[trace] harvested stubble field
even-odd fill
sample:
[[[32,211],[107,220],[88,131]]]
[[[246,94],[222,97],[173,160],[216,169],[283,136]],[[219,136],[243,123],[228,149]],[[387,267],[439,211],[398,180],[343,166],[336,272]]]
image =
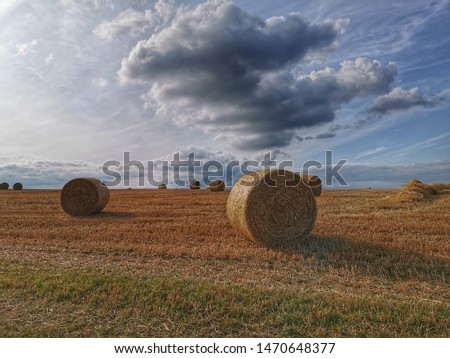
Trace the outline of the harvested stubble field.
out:
[[[25,191],[19,192],[0,192],[1,290],[0,336],[5,337],[241,337],[332,336],[355,337],[450,337],[450,194],[443,194],[421,203],[400,203],[384,198],[395,196],[397,191],[354,190],[342,191],[325,191],[317,199],[319,212],[317,222],[310,238],[301,241],[294,247],[276,250],[259,247],[235,232],[227,222],[226,202],[229,192],[213,193],[206,191],[178,190],[111,190],[111,199],[104,212],[93,217],[75,218],[67,216],[59,209],[59,191]]]

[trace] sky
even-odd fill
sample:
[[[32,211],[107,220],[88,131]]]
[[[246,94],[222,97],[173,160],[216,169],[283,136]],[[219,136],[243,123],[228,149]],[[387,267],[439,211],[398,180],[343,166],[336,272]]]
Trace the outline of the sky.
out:
[[[136,161],[171,159],[177,150],[184,155],[194,151],[202,161],[256,159],[270,151],[277,160],[293,160],[297,169],[310,159],[324,163],[326,151],[333,151],[333,161],[348,160],[340,172],[350,188],[396,188],[413,178],[429,182],[450,182],[450,0],[353,1],[347,0],[319,1],[282,0],[188,1],[151,0],[0,0],[0,182],[22,182],[26,188],[60,188],[69,179],[82,176],[106,177],[100,168],[108,160],[123,161],[125,151]],[[136,174],[131,186],[137,184]],[[335,180],[332,187],[340,188]]]

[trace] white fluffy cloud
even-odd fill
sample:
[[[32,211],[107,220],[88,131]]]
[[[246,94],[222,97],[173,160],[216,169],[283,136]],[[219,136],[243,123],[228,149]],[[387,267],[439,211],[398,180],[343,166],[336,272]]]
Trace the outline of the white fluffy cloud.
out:
[[[432,107],[438,104],[443,99],[439,98],[434,98],[428,99],[421,95],[417,87],[407,90],[397,87],[387,94],[382,95],[377,98],[373,106],[368,111],[369,113],[378,114],[385,114],[392,111],[405,111],[413,107]]]
[[[14,46],[17,52],[17,55],[21,55],[22,56],[27,55],[31,53],[34,53],[35,51],[34,49],[39,42],[38,40],[34,39],[30,41],[25,43],[16,43],[12,40],[9,44],[10,46]]]
[[[144,33],[145,31],[159,26],[163,26],[171,17],[175,10],[175,6],[174,1],[168,0],[158,0],[154,8],[142,12],[130,8],[122,12],[112,20],[103,22],[94,29],[94,33],[100,38],[107,41],[111,41],[123,35],[129,35],[134,37]]]

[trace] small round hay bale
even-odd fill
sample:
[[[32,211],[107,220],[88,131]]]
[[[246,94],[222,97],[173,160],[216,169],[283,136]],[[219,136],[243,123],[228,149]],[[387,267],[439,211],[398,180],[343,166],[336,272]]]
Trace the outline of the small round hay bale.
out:
[[[208,187],[211,192],[223,192],[225,189],[225,182],[221,180],[217,179],[210,183],[209,187]]]
[[[302,181],[300,176],[286,170],[264,170],[245,175],[238,180],[232,189],[227,202],[227,214],[232,225],[253,241],[264,246],[273,247],[291,244],[297,240],[308,236],[312,230],[316,221],[317,211],[316,201],[311,189]]]
[[[61,208],[70,215],[75,216],[88,216],[102,211],[106,206],[110,198],[109,189],[100,180],[93,178],[78,178],[72,180],[65,184],[61,192],[60,199]]]
[[[23,185],[20,183],[15,183],[13,186],[13,190],[21,190],[23,189]]]
[[[306,185],[310,187],[315,197],[317,197],[321,195],[322,189],[322,181],[318,176],[314,175],[312,176],[304,176],[302,177]]]
[[[167,185],[166,184],[163,184],[159,185],[158,189],[167,189]]]
[[[201,186],[200,181],[194,180],[193,179],[190,183],[190,189],[195,190],[200,189]]]
[[[0,190],[8,190],[9,188],[9,184],[5,182],[1,184],[0,185]]]

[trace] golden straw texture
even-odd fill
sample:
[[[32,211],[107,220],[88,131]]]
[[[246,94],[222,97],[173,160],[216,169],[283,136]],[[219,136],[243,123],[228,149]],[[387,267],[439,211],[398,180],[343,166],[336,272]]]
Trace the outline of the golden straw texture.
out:
[[[61,192],[60,199],[61,208],[70,215],[75,216],[86,216],[98,213],[105,208],[109,200],[109,190],[100,180],[93,178],[78,178],[70,181],[64,186]]]
[[[227,204],[227,214],[232,225],[254,242],[268,247],[289,245],[297,240],[308,236],[314,227],[317,215],[316,200],[310,188],[302,181],[300,176],[289,171],[283,170],[264,170],[243,176],[236,183],[230,193]]]

